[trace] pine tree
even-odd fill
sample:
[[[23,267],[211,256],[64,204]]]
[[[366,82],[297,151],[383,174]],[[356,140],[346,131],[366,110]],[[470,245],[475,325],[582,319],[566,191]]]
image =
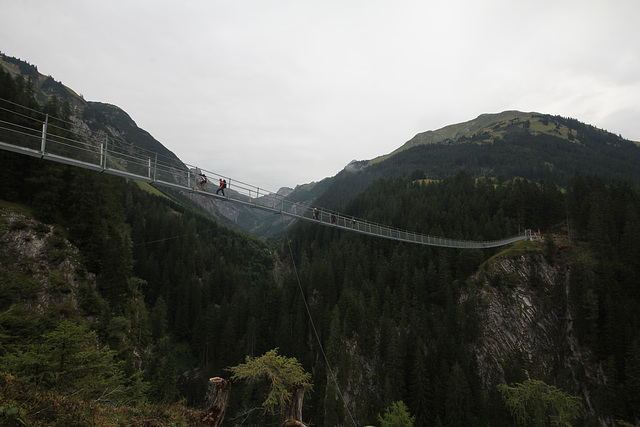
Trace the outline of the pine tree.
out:
[[[293,386],[299,385],[307,389],[312,389],[311,375],[305,371],[296,358],[289,358],[277,354],[277,349],[274,349],[257,358],[247,356],[245,363],[230,368],[232,375],[232,380],[245,380],[251,383],[266,381],[268,385],[268,392],[262,405],[269,413],[284,412],[286,408],[291,402]]]
[[[395,401],[385,411],[384,416],[378,414],[378,420],[380,423],[381,427],[413,427],[416,418],[410,414],[406,404],[402,401]]]
[[[509,386],[500,383],[497,387],[512,415],[518,424],[525,426],[546,426],[549,421],[554,425],[570,425],[571,420],[578,415],[580,397],[570,395],[554,386],[550,386],[539,380],[527,380],[527,381]]]
[[[431,386],[426,364],[426,358],[424,354],[424,343],[419,336],[415,343],[413,362],[409,385],[409,396],[411,397],[410,406],[415,416],[417,425],[428,425],[429,418],[429,414]]]
[[[60,323],[55,330],[42,335],[42,342],[30,345],[20,352],[8,354],[2,358],[2,365],[4,370],[32,382],[40,387],[54,389],[62,393],[73,393],[81,398],[90,399],[100,398],[111,400],[124,398],[126,379],[118,364],[114,362],[115,352],[106,348],[100,348],[96,333],[88,330],[87,326],[66,321]]]
[[[156,301],[152,310],[151,315],[152,335],[154,340],[158,340],[165,336],[167,332],[167,306],[161,295],[156,300]]]
[[[173,350],[175,345],[169,337],[165,336],[158,341],[153,349],[153,355],[145,372],[145,377],[150,386],[148,393],[152,401],[159,402],[174,402],[178,394],[176,357]]]
[[[638,419],[640,416],[640,339],[636,338],[630,346],[625,359],[625,376],[626,380],[625,385],[625,392],[626,408],[628,412],[626,418],[630,420]]]
[[[329,338],[327,344],[327,356],[331,365],[327,367],[327,377],[326,388],[324,392],[324,409],[325,425],[338,425],[344,420],[345,414],[342,398],[339,394],[339,388],[335,385],[340,383],[343,377],[347,375],[347,363],[342,359],[345,357],[344,346],[344,336],[342,330],[342,325],[339,307],[336,305],[332,313],[331,320]]]

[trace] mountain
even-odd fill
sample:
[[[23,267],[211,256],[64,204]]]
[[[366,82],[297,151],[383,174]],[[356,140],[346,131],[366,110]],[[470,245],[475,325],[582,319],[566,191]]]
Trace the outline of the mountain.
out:
[[[9,78],[15,77],[19,83],[17,87],[29,86],[36,103],[26,106],[35,110],[42,104],[51,109],[59,109],[59,118],[72,123],[78,133],[83,134],[88,141],[104,141],[122,151],[136,150],[138,152],[148,152],[150,156],[158,155],[164,164],[172,165],[179,169],[188,168],[175,154],[158,141],[147,131],[138,127],[134,120],[124,111],[115,105],[99,102],[87,101],[71,89],[49,76],[45,76],[39,73],[37,67],[15,58],[0,53],[0,70],[5,70]],[[231,206],[211,199],[177,192],[160,188],[152,191],[160,191],[173,200],[195,206],[232,228],[240,228],[252,232],[267,218],[271,219],[271,215],[242,206]],[[0,98],[8,99],[13,95],[7,91],[12,85],[7,82],[0,90]]]
[[[598,131],[592,127],[571,119],[531,112],[527,113],[518,111],[505,111],[497,114],[483,114],[472,120],[458,124],[450,125],[438,130],[419,133],[400,147],[388,155],[373,159],[370,163],[376,163],[407,149],[417,146],[442,143],[451,144],[457,144],[469,142],[492,143],[500,139],[508,138],[510,134],[522,134],[523,129],[533,136],[548,135],[562,139],[572,143],[581,144],[580,138],[576,137],[579,131],[586,132],[591,127],[590,131]],[[616,136],[607,132],[603,132],[607,139],[615,140]]]
[[[391,153],[370,160],[352,161],[334,176],[320,182],[296,187],[289,197],[307,205],[314,203],[331,209],[341,210],[347,202],[377,180],[411,175],[416,179],[441,180],[460,170],[466,170],[476,177],[487,177],[503,181],[518,177],[536,180],[549,179],[561,186],[566,186],[573,175],[578,171],[599,176],[606,182],[622,181],[640,185],[640,176],[637,172],[637,166],[640,162],[640,146],[637,142],[626,140],[617,135],[580,122],[574,119],[531,112],[507,111],[496,114],[483,114],[475,119],[460,124],[450,125],[438,130],[419,133]],[[287,222],[263,215],[264,227],[272,237],[281,234]],[[257,226],[250,229],[260,236],[264,236]]]
[[[432,130],[420,133],[415,136],[390,154],[373,159],[371,163],[376,163],[409,148],[425,144],[435,144],[447,141],[456,141],[462,138],[467,138],[476,133],[483,133],[503,123],[511,123],[514,121],[519,121],[530,120],[534,115],[534,113],[525,113],[517,111],[505,111],[505,112],[494,114],[483,114],[472,120],[458,124],[452,124],[438,130]]]
[[[487,241],[529,229],[536,229],[535,239],[495,249],[452,249],[396,242],[311,223],[288,224],[287,239],[266,243],[237,229],[242,213],[224,212],[234,220],[214,219],[192,200],[179,194],[155,192],[132,181],[4,151],[0,152],[0,327],[0,423],[10,425],[50,424],[64,420],[74,424],[94,424],[108,413],[114,425],[133,411],[122,404],[154,403],[139,415],[160,414],[136,424],[168,425],[176,420],[164,409],[176,402],[200,409],[209,377],[229,376],[229,368],[277,348],[280,354],[296,358],[313,379],[313,391],[304,397],[304,416],[310,425],[373,425],[387,409],[402,401],[418,425],[479,426],[515,426],[511,396],[533,384],[542,384],[518,410],[538,425],[560,420],[582,426],[640,424],[640,321],[639,262],[640,204],[637,144],[573,119],[534,113],[505,112],[420,135],[383,158],[350,163],[334,177],[295,188],[287,197],[308,203],[337,207],[347,215],[431,235]],[[0,97],[58,117],[67,115],[78,126],[128,148],[131,138],[153,145],[152,138],[115,106],[87,103],[53,82],[37,90],[4,68],[0,72]],[[233,380],[226,421],[257,425],[282,425],[279,415],[260,410],[269,383],[256,386]],[[70,404],[41,405],[42,389],[54,393],[48,400]],[[72,361],[90,355],[92,370]],[[577,401],[576,413],[562,404]],[[34,67],[12,64],[13,68],[33,71]],[[86,119],[72,117],[81,107]],[[83,351],[67,351],[69,342]],[[206,210],[221,213],[214,203]]]
[[[391,153],[368,161],[353,162],[326,183],[324,194],[332,194],[318,201],[337,209],[376,180],[412,175],[416,179],[440,180],[460,170],[466,170],[476,177],[487,177],[503,181],[518,177],[536,180],[549,179],[561,186],[566,186],[573,175],[578,172],[600,176],[605,182],[622,181],[636,185],[640,183],[637,167],[640,162],[640,147],[637,142],[626,140],[617,135],[580,122],[575,119],[543,114],[509,111],[496,114],[484,114],[471,121],[419,134]]]

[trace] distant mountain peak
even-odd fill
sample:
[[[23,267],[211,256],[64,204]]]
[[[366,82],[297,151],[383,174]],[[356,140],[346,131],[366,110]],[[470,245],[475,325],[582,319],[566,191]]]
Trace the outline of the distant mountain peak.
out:
[[[380,156],[370,161],[369,164],[374,164],[384,160],[402,151],[415,146],[440,143],[449,140],[453,141],[463,137],[468,137],[488,127],[500,122],[507,122],[517,120],[526,121],[539,114],[534,112],[523,112],[515,110],[509,110],[498,113],[483,113],[476,118],[465,122],[449,125],[437,130],[431,130],[419,133],[400,147],[387,155]]]
[[[289,196],[293,191],[293,189],[289,187],[281,187],[277,192],[278,195],[285,197]]]
[[[417,145],[441,142],[447,139],[455,139],[465,136],[469,136],[487,127],[500,122],[504,122],[516,120],[527,120],[539,113],[528,112],[530,113],[513,110],[497,113],[485,113],[480,115],[476,118],[462,123],[450,125],[435,131],[428,131],[420,133],[403,145],[399,150]]]
[[[364,161],[352,160],[350,163],[345,166],[344,170],[347,172],[357,172],[367,165],[368,161]]]

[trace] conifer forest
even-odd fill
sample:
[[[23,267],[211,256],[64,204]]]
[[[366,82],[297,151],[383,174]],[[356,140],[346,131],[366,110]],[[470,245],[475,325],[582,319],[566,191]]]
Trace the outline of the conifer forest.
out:
[[[613,163],[581,168],[594,162],[570,143],[547,137],[505,138],[485,150],[474,141],[412,148],[351,178],[341,174],[317,201],[348,215],[430,235],[471,240],[496,240],[533,228],[542,238],[493,249],[451,249],[390,241],[304,221],[287,228],[276,238],[263,240],[212,218],[194,202],[171,190],[151,191],[141,183],[0,150],[0,425],[95,425],[109,408],[140,408],[134,425],[180,425],[180,419],[198,419],[211,376],[232,381],[224,425],[282,425],[281,412],[262,405],[269,386],[231,378],[245,360],[273,352],[296,360],[308,376],[302,413],[304,422],[313,426],[389,425],[394,413],[406,414],[414,426],[479,426],[554,425],[559,416],[549,409],[514,411],[514,385],[545,386],[577,408],[567,423],[574,426],[639,425],[640,414],[640,173],[624,161],[639,155],[633,146],[626,157],[613,150],[619,139],[570,119],[554,118],[588,144],[602,148],[600,158]],[[509,352],[492,353],[486,316],[495,302],[486,295],[509,296],[524,290],[554,332],[548,346],[534,330]],[[70,108],[62,101],[38,102],[28,80],[0,72],[0,97],[68,119]],[[539,146],[555,159],[555,169],[538,168],[526,155]],[[498,275],[496,266],[509,264],[537,272],[524,278],[518,270]],[[25,256],[23,249],[38,242],[38,256]],[[52,393],[46,402],[32,397],[44,392]],[[509,329],[492,331],[498,336],[509,336]],[[487,174],[486,162],[495,162]]]

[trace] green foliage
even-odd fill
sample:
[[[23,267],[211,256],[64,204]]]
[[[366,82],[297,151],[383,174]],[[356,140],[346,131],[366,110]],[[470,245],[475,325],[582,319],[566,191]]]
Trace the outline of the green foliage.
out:
[[[245,363],[230,368],[232,375],[232,380],[244,380],[250,383],[255,383],[266,381],[269,385],[269,391],[262,405],[269,413],[283,412],[290,402],[292,394],[291,386],[298,385],[302,386],[309,391],[312,387],[311,378],[311,374],[305,372],[301,364],[294,358],[290,358],[283,356],[277,354],[278,348],[269,351],[260,357],[254,358],[247,356]]]
[[[527,380],[526,382],[509,385],[501,384],[497,387],[512,415],[518,424],[525,426],[544,426],[548,425],[561,426],[572,426],[571,422],[577,415],[580,408],[580,398],[569,394],[555,387],[538,380]]]
[[[145,372],[145,376],[150,385],[149,396],[152,401],[158,402],[169,403],[175,401],[179,394],[177,383],[177,374],[178,372],[176,360],[176,355],[172,347],[172,343],[169,337],[164,337],[155,344],[152,350],[154,355]]]
[[[206,415],[203,411],[191,409],[179,404],[169,405],[160,405],[140,404],[135,406],[115,405],[94,400],[79,400],[77,395],[73,396],[65,396],[46,390],[36,390],[28,384],[8,374],[0,372],[0,425],[7,426],[81,426],[97,426],[114,427],[123,425],[138,426],[183,426],[202,425],[202,421]]]
[[[14,301],[21,300],[31,300],[36,297],[41,288],[40,284],[27,269],[23,269],[19,268],[5,268],[0,271],[0,309],[7,309]],[[9,254],[5,257],[0,254],[0,262],[5,263],[15,258],[15,254]]]
[[[395,401],[385,411],[384,416],[379,415],[377,417],[381,427],[413,427],[416,418],[411,416],[407,407],[403,401]]]
[[[20,303],[14,303],[6,310],[0,313],[0,326],[5,332],[3,335],[1,343],[5,348],[12,348],[17,345],[21,345],[36,340],[39,334],[39,317],[36,312],[25,305]]]
[[[0,359],[3,370],[26,380],[41,388],[52,389],[62,393],[74,393],[81,398],[92,399],[110,399],[121,398],[125,393],[125,378],[119,366],[113,360],[114,352],[108,349],[100,349],[95,332],[90,332],[86,325],[77,325],[70,322],[62,322],[51,332],[43,334],[41,342],[25,346],[18,351],[9,353]]]
[[[68,281],[63,277],[62,273],[58,270],[53,270],[49,276],[49,292],[53,294],[59,294],[57,293],[67,294],[71,292],[71,287]]]
[[[552,234],[547,232],[544,236],[544,244],[545,248],[544,253],[545,258],[549,264],[553,265],[555,262],[555,258],[557,254],[558,250],[557,246],[555,242]]]

